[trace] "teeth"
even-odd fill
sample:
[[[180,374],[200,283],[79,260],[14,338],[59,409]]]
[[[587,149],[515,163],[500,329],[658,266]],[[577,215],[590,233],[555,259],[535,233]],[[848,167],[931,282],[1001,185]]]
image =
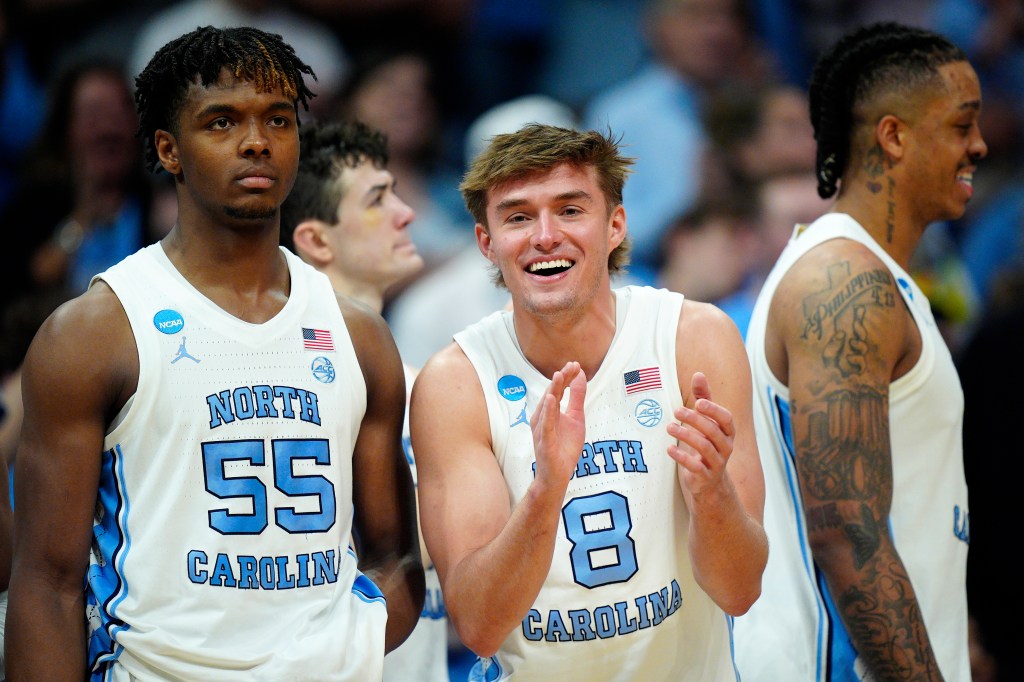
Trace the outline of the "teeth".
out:
[[[568,268],[572,266],[572,262],[565,259],[560,259],[556,260],[534,263],[528,267],[528,271],[532,273],[542,270],[557,268]]]
[[[973,173],[960,173],[957,175],[957,179],[968,184],[973,184]]]

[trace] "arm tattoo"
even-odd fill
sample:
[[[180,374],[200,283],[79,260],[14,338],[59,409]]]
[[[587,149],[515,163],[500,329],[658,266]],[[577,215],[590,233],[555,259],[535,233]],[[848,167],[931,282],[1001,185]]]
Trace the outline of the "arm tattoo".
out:
[[[839,597],[838,606],[857,646],[858,654],[874,672],[874,678],[882,680],[925,680],[940,679],[940,670],[931,652],[926,628],[908,576],[900,564],[872,569],[864,583],[865,589],[854,585]]]
[[[837,367],[844,378],[862,372],[864,367],[864,356],[867,350],[867,333],[863,323],[868,307],[894,308],[896,304],[891,275],[888,270],[881,268],[860,272],[851,277],[849,261],[845,261],[830,266],[827,274],[829,282],[826,288],[803,299],[804,328],[800,338],[818,342],[828,335],[828,342],[823,353],[823,358],[826,367]]]

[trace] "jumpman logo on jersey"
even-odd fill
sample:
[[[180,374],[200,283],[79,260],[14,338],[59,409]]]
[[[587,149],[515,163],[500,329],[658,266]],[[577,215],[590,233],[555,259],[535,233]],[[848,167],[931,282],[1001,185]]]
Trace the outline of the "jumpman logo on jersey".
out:
[[[174,359],[172,359],[171,364],[175,363],[182,359],[187,358],[199,364],[200,360],[189,354],[185,347],[187,337],[182,337],[180,346]]]
[[[528,420],[526,416],[526,407],[524,404],[524,407],[515,421],[511,424],[509,428],[512,428],[520,424],[529,424]]]

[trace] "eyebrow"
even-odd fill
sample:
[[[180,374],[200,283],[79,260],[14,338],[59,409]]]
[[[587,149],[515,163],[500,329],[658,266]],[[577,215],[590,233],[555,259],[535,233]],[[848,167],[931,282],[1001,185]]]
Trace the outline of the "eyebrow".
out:
[[[228,114],[237,112],[238,108],[234,105],[221,103],[212,103],[196,113],[196,118],[202,118],[216,114]],[[270,104],[267,108],[271,112],[282,111],[295,111],[295,104],[282,100],[278,100]]]
[[[972,101],[965,102],[959,105],[959,110],[964,110],[968,109],[979,110],[981,109],[981,100],[970,100]]]
[[[378,194],[386,192],[393,183],[389,182],[383,182],[374,185],[367,189],[363,197],[370,198],[375,196]]]
[[[591,195],[587,192],[582,190],[572,190],[558,194],[554,198],[555,201],[569,201],[581,199],[592,199]],[[526,199],[513,197],[502,201],[496,205],[495,210],[499,212],[510,209],[519,207],[529,203]]]

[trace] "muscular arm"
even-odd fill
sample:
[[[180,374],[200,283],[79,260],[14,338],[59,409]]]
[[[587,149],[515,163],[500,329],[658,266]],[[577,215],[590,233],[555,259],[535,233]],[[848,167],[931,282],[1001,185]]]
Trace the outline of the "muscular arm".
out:
[[[82,680],[86,677],[86,647],[84,589],[104,434],[109,419],[134,389],[137,374],[137,354],[128,322],[114,295],[103,284],[58,309],[42,326],[25,357],[23,381],[24,419],[15,470],[15,540],[5,646],[8,679]]]
[[[767,560],[768,542],[762,525],[764,502],[764,482],[753,427],[750,371],[741,336],[733,323],[720,311],[710,305],[686,301],[680,320],[677,348],[679,379],[686,405],[675,413],[681,425],[669,424],[669,433],[681,442],[668,453],[679,462],[680,485],[690,511],[689,548],[695,578],[702,588],[723,610],[732,615],[743,615],[760,595],[761,579]]]
[[[770,328],[778,328],[787,356],[794,449],[813,558],[824,574],[835,603],[859,655],[877,679],[941,680],[911,581],[890,536],[888,522],[893,490],[888,411],[889,381],[918,338],[890,272],[867,248],[842,239],[823,244],[799,261],[779,288],[772,306]]]
[[[531,423],[537,460],[536,476],[523,498],[513,509],[501,470],[492,451],[487,413],[480,383],[467,357],[453,344],[429,362],[415,383],[411,409],[411,426],[420,484],[420,502],[424,535],[440,579],[449,616],[462,641],[479,656],[492,656],[507,636],[518,627],[535,600],[549,572],[565,492],[582,449],[585,431],[582,412],[586,383],[578,365],[571,363],[555,374],[543,402],[537,406]],[[573,387],[567,411],[559,412],[559,401],[568,386]]]
[[[366,413],[360,426],[353,457],[354,535],[357,543],[360,568],[382,591],[387,602],[386,650],[390,652],[404,641],[415,626],[423,605],[425,588],[423,570],[420,562],[415,500],[411,475],[401,444],[406,399],[404,373],[394,341],[380,316],[345,299],[338,300],[350,331],[367,387]]]

